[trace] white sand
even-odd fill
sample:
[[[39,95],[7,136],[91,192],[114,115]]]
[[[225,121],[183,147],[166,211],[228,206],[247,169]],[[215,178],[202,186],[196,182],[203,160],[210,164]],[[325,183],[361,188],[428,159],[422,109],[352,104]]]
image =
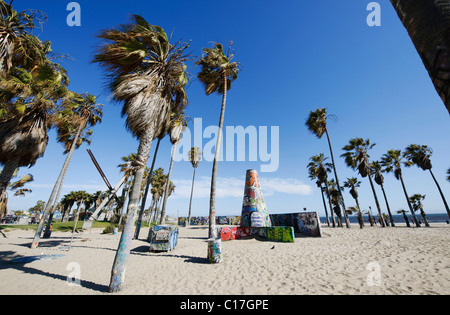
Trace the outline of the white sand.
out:
[[[207,227],[180,228],[178,245],[174,251],[166,253],[148,253],[148,243],[142,240],[132,241],[133,250],[127,269],[124,289],[119,294],[239,295],[368,294],[450,294],[450,226],[445,224],[435,224],[430,228],[413,228],[399,227],[393,228],[367,227],[361,231],[356,225],[352,229],[323,227],[323,238],[297,238],[294,244],[266,242],[255,240],[236,240],[223,243],[223,264],[210,265],[206,262],[207,248]],[[30,231],[16,231],[4,232],[6,238],[0,234],[0,294],[106,294],[110,278],[110,273],[120,235],[102,235],[100,230],[77,234],[71,250],[67,252],[59,248],[70,243],[70,233],[53,233],[51,239],[41,241],[39,249],[29,249],[34,232]],[[12,264],[11,259],[42,254],[47,255],[67,255],[56,260],[38,260],[24,264]],[[80,269],[81,286],[70,286],[66,276],[77,271],[76,266]],[[147,235],[149,229],[142,229],[141,238]],[[368,265],[376,269],[367,269]]]

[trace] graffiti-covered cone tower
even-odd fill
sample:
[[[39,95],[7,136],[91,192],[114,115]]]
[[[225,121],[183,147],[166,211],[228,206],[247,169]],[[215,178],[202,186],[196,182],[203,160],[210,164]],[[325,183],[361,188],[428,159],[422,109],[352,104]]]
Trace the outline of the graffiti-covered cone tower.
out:
[[[241,227],[271,227],[271,222],[270,218],[265,202],[260,185],[259,180],[258,174],[256,170],[248,170],[246,174],[246,180],[245,185],[243,205],[241,217]]]

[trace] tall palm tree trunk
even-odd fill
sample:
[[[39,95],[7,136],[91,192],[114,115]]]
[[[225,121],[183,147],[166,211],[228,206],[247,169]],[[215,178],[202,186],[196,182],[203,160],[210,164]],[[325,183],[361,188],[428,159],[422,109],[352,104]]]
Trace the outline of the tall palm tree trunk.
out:
[[[370,172],[368,175],[369,181],[371,186],[375,201],[377,207],[380,220],[381,226],[384,227],[385,227],[384,220],[383,222],[381,210],[377,196],[373,182],[371,176]]]
[[[170,185],[170,180],[174,162],[174,158],[175,152],[178,142],[177,142],[173,144],[172,149],[172,154],[170,166],[168,174],[167,183],[165,189],[164,197],[163,202],[161,213],[160,224],[165,224],[165,217],[167,201],[169,195]]]
[[[341,186],[340,186],[335,163],[334,156],[332,148],[331,142],[328,131],[329,130],[325,129],[325,133],[326,133],[330,151],[330,154],[332,159],[333,169],[336,181],[338,193],[339,193],[340,199],[342,201],[344,216],[347,228],[350,228],[350,223],[346,212],[346,208],[343,195],[342,196],[342,192],[340,189]]]
[[[450,114],[450,67],[449,63],[450,47],[450,7],[447,0],[424,0],[420,1],[402,0],[390,0],[404,26],[408,32],[411,39],[422,60],[439,95]]]
[[[334,215],[333,206],[332,207],[331,197],[329,191],[328,185],[326,181],[325,182],[325,188],[327,195],[329,203],[330,210],[332,219],[332,225],[334,229],[336,227],[336,223]]]
[[[191,212],[192,200],[193,196],[194,186],[196,171],[196,167],[194,167],[193,177],[192,182],[191,192],[190,199],[188,215],[188,220],[187,225],[190,226],[191,216]]]
[[[361,212],[361,207],[360,209],[359,201],[357,197],[354,198],[358,209],[358,219],[360,227],[360,229],[363,229],[365,225],[364,226],[364,221],[363,216]]]
[[[216,199],[216,183],[218,164],[220,149],[221,148],[222,134],[224,119],[226,103],[227,93],[227,78],[225,72],[223,75],[223,93],[219,126],[214,158],[212,174],[211,183],[210,201],[209,220],[209,239],[217,239],[216,220],[215,197]]]
[[[141,137],[136,161],[141,163],[136,165],[136,170],[134,174],[133,183],[129,197],[129,201],[127,211],[127,219],[124,225],[119,244],[116,254],[111,273],[111,278],[109,288],[109,292],[117,292],[121,290],[124,284],[126,269],[130,254],[131,247],[131,243],[133,236],[133,232],[135,220],[135,215],[138,209],[141,186],[147,161],[150,153],[153,136],[153,131],[148,131],[145,135]]]
[[[9,183],[15,171],[18,167],[19,163],[19,158],[11,160],[9,160],[5,165],[0,175],[0,195],[2,195],[5,193]]]
[[[395,225],[392,214],[390,210],[390,208],[383,184],[380,184],[381,188],[385,201],[391,224],[392,227],[395,227]]]
[[[417,227],[420,227],[420,224],[417,219],[414,212],[413,208],[409,199],[403,179],[402,175],[400,174],[399,176],[402,186],[407,202],[411,213],[414,221]]]
[[[431,169],[429,169],[431,175],[438,189],[445,206],[447,213],[450,219],[450,210],[446,200],[440,187],[440,186],[437,181]]]
[[[54,186],[48,201],[45,208],[44,213],[40,221],[33,240],[31,245],[31,249],[37,248],[40,240],[41,234],[43,230],[46,217],[48,216],[53,204],[54,199],[61,182],[69,165],[79,137],[81,133],[85,126],[85,124],[81,124],[78,129],[75,137],[72,144],[69,152],[64,163],[58,178]]]
[[[135,233],[134,238],[137,239],[139,238],[140,230],[142,222],[143,215],[145,210],[145,206],[148,194],[150,189],[151,183],[151,178],[153,171],[161,139],[159,137],[158,139],[153,159],[150,171],[148,177],[145,192],[142,199],[141,207],[137,221],[136,225],[136,229]]]
[[[323,203],[326,216],[327,224],[328,227],[330,227],[330,222],[328,213],[324,194],[324,189],[321,185],[320,187],[321,193]]]

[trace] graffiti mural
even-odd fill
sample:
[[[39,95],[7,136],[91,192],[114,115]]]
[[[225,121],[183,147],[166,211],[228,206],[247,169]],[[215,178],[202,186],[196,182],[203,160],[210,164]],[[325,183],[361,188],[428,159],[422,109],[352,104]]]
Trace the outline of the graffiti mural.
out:
[[[288,242],[293,243],[295,238],[294,231],[293,227],[223,227],[218,229],[218,234],[222,241],[228,241],[240,239],[245,238],[256,238],[261,240],[265,240],[277,242]]]
[[[239,216],[216,216],[216,224],[219,225],[240,225],[241,217]],[[195,226],[209,225],[209,217],[191,217],[191,224],[189,225]],[[178,225],[182,226],[186,226],[188,218],[186,217],[179,217],[178,220]]]
[[[262,192],[259,181],[258,175],[256,170],[248,170],[246,174],[246,178],[242,211],[241,218],[240,227],[268,227],[272,225]]]
[[[299,236],[316,237],[322,237],[320,219],[317,212],[303,212],[301,213],[276,214],[270,215],[274,227],[275,226],[290,226],[294,228],[295,234]]]
[[[168,225],[166,226],[155,226],[151,229],[150,234],[150,251],[156,252],[165,251],[165,252],[173,250],[177,246],[178,240],[178,226],[172,226]]]

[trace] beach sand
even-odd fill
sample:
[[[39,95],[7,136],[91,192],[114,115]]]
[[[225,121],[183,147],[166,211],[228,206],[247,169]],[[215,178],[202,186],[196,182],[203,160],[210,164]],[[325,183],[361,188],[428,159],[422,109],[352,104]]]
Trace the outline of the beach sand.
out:
[[[450,294],[450,224],[434,224],[429,228],[407,228],[402,226],[385,228],[367,226],[362,231],[354,224],[351,229],[323,227],[323,238],[297,238],[294,243],[275,243],[252,239],[223,242],[223,263],[212,265],[206,262],[207,250],[207,227],[180,227],[178,245],[174,251],[162,253],[149,253],[148,243],[143,240],[133,240],[132,252],[127,269],[124,289],[118,294],[181,295],[293,295],[316,294]],[[102,235],[102,230],[94,229],[76,234],[70,251],[63,250],[70,242],[71,233],[53,232],[51,239],[42,240],[38,249],[29,248],[35,232],[15,230],[0,234],[0,294],[65,294],[88,295],[107,294],[111,270],[120,235]],[[36,260],[28,263],[12,262],[13,259],[39,255],[65,255],[52,260]],[[79,286],[73,284],[69,277],[78,274],[81,281]],[[148,229],[142,229],[141,238],[147,237]]]

